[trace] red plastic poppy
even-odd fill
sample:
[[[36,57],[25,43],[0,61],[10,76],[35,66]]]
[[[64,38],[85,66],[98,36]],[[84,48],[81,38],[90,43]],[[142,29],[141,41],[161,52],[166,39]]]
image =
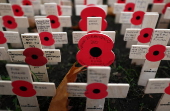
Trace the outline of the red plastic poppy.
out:
[[[87,17],[102,17],[102,31],[106,29],[107,27],[107,21],[105,19],[106,15],[105,11],[101,8],[94,5],[88,5],[83,11],[82,9],[81,16],[81,20],[79,22],[80,29],[83,31],[87,31]]]
[[[51,27],[54,28],[58,28],[60,25],[59,18],[57,16],[53,15],[50,15],[46,17],[49,18],[51,22]]]
[[[133,3],[127,3],[125,6],[125,7],[124,11],[127,12],[133,12],[135,7],[135,4]]]
[[[127,1],[125,0],[117,0],[117,3],[125,3]]]
[[[141,25],[142,24],[145,12],[141,11],[136,11],[135,13],[134,11],[132,18],[131,19],[131,23],[134,25]]]
[[[24,13],[20,5],[12,5],[12,8],[15,16],[23,16],[24,14]]]
[[[60,5],[57,5],[58,15],[61,16],[62,14],[62,9]]]
[[[152,36],[153,30],[152,28],[145,28],[140,31],[140,35],[137,37],[139,38],[137,38],[140,43],[146,43],[150,42]]]
[[[107,90],[107,86],[105,84],[101,83],[91,83],[93,84],[89,84],[86,88],[86,92],[84,93],[87,98],[94,99],[101,99],[105,98],[108,94]]]
[[[166,51],[166,47],[162,45],[154,45],[150,47],[148,53],[146,54],[146,58],[148,61],[155,62],[162,60],[164,58],[165,54],[164,52]]]
[[[22,3],[22,5],[32,5],[32,2],[29,0],[23,0]]]
[[[80,49],[76,56],[77,60],[81,65],[94,66],[107,66],[111,65],[114,61],[115,57],[114,52],[113,54],[112,49],[114,44],[112,40],[106,35],[99,33],[95,32],[93,33],[89,33],[81,38],[79,41],[78,45]]]
[[[153,3],[163,3],[163,0],[154,0]]]
[[[0,32],[0,44],[3,44],[7,42],[7,39],[5,37],[3,32],[1,30]]]
[[[8,16],[4,16],[2,17],[3,23],[3,24],[6,28],[13,29],[17,28],[17,24],[14,17],[10,16],[6,15]]]
[[[26,56],[25,61],[27,64],[34,66],[42,66],[46,64],[47,63],[47,59],[43,56],[44,54],[42,50],[38,48],[28,48],[24,50],[23,55]]]
[[[17,81],[12,82],[13,90],[12,88],[13,93],[14,93],[19,96],[24,97],[31,97],[35,95],[36,93],[37,92],[33,89],[33,85],[30,83],[26,81],[19,80]]]
[[[166,90],[164,90],[166,94],[170,95],[170,83],[169,86],[164,89]]]
[[[170,7],[170,3],[167,3],[164,7],[162,11],[163,14],[165,14],[167,8]]]
[[[40,36],[41,44],[45,46],[50,46],[54,44],[55,42],[54,38],[53,40],[53,35],[51,33],[47,32],[42,32],[38,35]]]

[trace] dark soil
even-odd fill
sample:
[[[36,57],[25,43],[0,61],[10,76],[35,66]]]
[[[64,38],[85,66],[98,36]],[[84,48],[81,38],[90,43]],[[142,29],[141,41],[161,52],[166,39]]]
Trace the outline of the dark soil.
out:
[[[130,89],[127,98],[123,99],[106,99],[104,111],[154,111],[155,108],[162,94],[157,94],[145,95],[143,91],[144,91],[144,87],[138,86],[137,83],[141,69],[141,66],[131,65],[131,61],[129,58],[129,49],[125,49],[125,43],[127,43],[123,41],[123,37],[120,33],[120,24],[115,24],[114,21],[114,17],[112,16],[107,16],[108,26],[107,31],[116,31],[116,36],[115,45],[113,50],[116,56],[116,58],[115,62],[111,65],[112,71],[111,71],[109,83],[129,83],[130,85]],[[48,71],[50,82],[54,82],[56,85],[56,88],[62,80],[65,75],[76,61],[76,53],[77,53],[79,49],[78,49],[77,45],[72,44],[72,31],[76,30],[75,29],[71,28],[64,28],[64,29],[68,34],[69,44],[65,45],[61,49],[62,58],[62,62],[57,65],[47,66],[48,67]],[[0,109],[9,109],[17,111],[20,111],[16,96],[1,96],[0,94]],[[69,106],[73,106],[72,107],[70,111],[84,111],[86,103],[86,98],[69,98],[70,102]],[[162,61],[156,76],[158,78],[168,78],[170,77],[169,72],[170,62],[168,61]],[[51,100],[51,97],[38,97],[38,99],[41,111],[47,111]],[[3,78],[4,79],[9,79],[8,75],[5,69],[6,62],[1,60],[0,65],[0,74]],[[78,75],[77,82],[86,82],[86,77],[87,79],[86,73],[88,72],[84,71],[86,72],[82,72]],[[77,26],[79,19],[80,21],[80,17],[73,16],[72,19],[73,26]]]

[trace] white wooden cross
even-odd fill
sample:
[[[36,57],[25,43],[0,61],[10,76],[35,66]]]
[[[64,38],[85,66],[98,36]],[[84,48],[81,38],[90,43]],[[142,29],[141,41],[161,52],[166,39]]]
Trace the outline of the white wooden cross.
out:
[[[33,82],[32,79],[30,70],[28,65],[27,65],[9,64],[7,64],[6,67],[9,75],[11,79],[11,81],[0,81],[0,95],[17,95],[18,100],[22,111],[40,111],[38,101],[36,96],[54,96],[55,94],[55,85],[54,83],[40,82]]]
[[[11,4],[3,3],[1,4],[0,5],[0,12],[2,17],[0,17],[0,22],[3,26],[4,27],[5,27],[7,31],[15,31],[21,33],[19,34],[23,33],[27,33],[28,31],[28,29],[27,29],[29,26],[27,17],[18,17],[14,16],[12,9]],[[21,48],[22,46],[22,44],[21,43],[17,44],[19,43],[15,44],[14,43],[12,44],[11,45],[16,48]]]
[[[153,94],[151,93],[155,94],[159,93],[163,93],[162,97],[161,97],[157,106],[155,110],[156,111],[169,111],[170,109],[170,78],[159,78],[161,79],[155,78],[157,79],[149,79],[147,85],[145,89],[145,93],[148,94]]]
[[[72,14],[72,6],[70,5],[71,6],[67,5],[62,5],[63,2],[60,0],[43,0],[43,3],[57,3],[57,7],[61,8],[62,9],[58,11],[62,12],[57,14],[60,16],[71,16]],[[46,13],[44,5],[41,5],[41,13],[42,15],[46,15]]]
[[[88,70],[87,79],[87,83],[68,83],[67,85],[69,96],[70,97],[85,97],[87,98],[86,105],[86,111],[103,111],[104,109],[105,98],[126,98],[129,88],[129,84],[118,84],[114,83],[108,84],[111,68],[109,67],[89,66],[87,72]]]
[[[23,49],[10,49],[9,48],[8,53],[12,62],[17,63],[23,63],[25,62],[30,65],[30,68],[34,76],[33,75],[35,82],[37,79],[42,82],[46,81],[47,82],[49,81],[48,76],[48,74],[46,68],[46,63],[49,64],[58,64],[56,63],[61,62],[61,58],[60,51],[59,49],[43,49],[41,50],[42,47],[39,36],[37,33],[31,33],[33,34],[27,33],[29,34],[22,34],[22,41],[24,45],[25,50]],[[33,49],[30,49],[31,48]]]
[[[124,11],[129,12],[133,12],[134,10],[132,9],[136,6],[135,5],[136,0],[126,0],[125,3],[114,3],[113,10],[113,11],[116,15],[115,19],[115,23],[119,23],[120,15],[121,12],[126,12]],[[121,34],[124,35],[126,28],[128,28],[132,25],[129,23],[125,23],[124,25],[124,22],[121,26]]]
[[[76,16],[80,16],[82,11],[83,10],[87,7],[89,6],[87,5],[75,5]],[[106,12],[104,13],[107,13],[108,6],[106,5],[94,5],[101,8]]]
[[[150,45],[132,45],[130,52],[130,54],[129,58],[134,59],[146,59],[142,68],[139,79],[138,84],[139,85],[146,86],[147,80],[151,78],[155,78],[156,73],[158,69],[159,65],[162,59],[163,60],[170,60],[170,55],[169,50],[170,52],[170,47],[168,46],[166,46],[169,40],[170,34],[170,29],[155,29],[153,35]]]
[[[137,41],[137,45],[149,45],[151,40],[152,35],[152,31],[155,29],[159,16],[159,14],[155,12],[146,12],[146,15],[145,13],[141,29],[129,28],[126,29],[126,32],[124,36],[124,41]],[[135,63],[137,65],[142,65],[144,62],[144,60],[138,60],[132,59],[132,64]]]
[[[142,20],[143,22],[143,16],[145,15],[143,15],[147,10],[148,5],[149,1],[147,0],[136,0],[135,5],[135,7],[134,12],[121,12],[120,17],[120,21],[118,22],[123,23],[129,23],[133,24],[131,26],[131,28],[141,28]],[[126,47],[126,48],[130,48],[131,46],[132,45],[137,43],[134,41],[130,41],[132,42],[127,42]]]
[[[14,16],[25,16],[30,17],[34,16],[34,10],[32,5],[22,5],[22,1],[20,0],[9,0],[9,1],[12,6],[13,7],[15,7],[11,9],[13,9]],[[21,11],[21,15],[20,13]]]
[[[107,4],[111,6],[112,7],[114,7],[114,4],[117,3],[122,3],[122,4],[126,2],[126,0],[107,0]]]
[[[162,29],[168,28],[168,26],[170,22],[170,20],[166,19],[164,19],[165,14],[164,16],[165,13],[163,12],[165,12],[167,8],[166,7],[167,4],[170,8],[170,0],[163,0],[162,3],[153,3],[153,6],[151,11],[153,12],[157,12],[163,15],[160,16],[160,17],[157,27],[158,28],[164,28]]]
[[[55,49],[55,46],[58,45],[66,44],[68,43],[67,34],[66,32],[52,32],[50,20],[49,18],[37,18],[39,19],[35,19],[35,21],[37,28],[40,38],[44,38],[45,39],[40,39],[41,41],[42,46],[43,44],[43,49]],[[49,36],[46,35],[45,37],[44,34],[48,34],[51,35],[52,33],[52,37],[50,40]],[[50,41],[54,41],[54,43],[50,44],[52,43],[48,44]]]
[[[45,5],[44,3],[45,9],[47,16],[48,17],[44,16],[35,16],[35,18],[45,18],[50,17],[54,18],[49,20],[51,20],[51,26],[54,33],[54,31],[57,32],[61,32],[63,27],[71,27],[71,17],[69,16],[58,16],[57,4],[55,3],[45,3]],[[57,24],[59,25],[56,25]]]
[[[101,20],[102,22],[102,18],[100,17],[88,17],[87,20],[87,31],[73,31],[72,36],[73,34],[73,44],[78,44],[78,42],[80,39],[82,37],[88,33],[90,31],[94,30],[99,31],[104,34],[108,35],[114,42],[115,40],[115,31],[101,31],[102,25]]]

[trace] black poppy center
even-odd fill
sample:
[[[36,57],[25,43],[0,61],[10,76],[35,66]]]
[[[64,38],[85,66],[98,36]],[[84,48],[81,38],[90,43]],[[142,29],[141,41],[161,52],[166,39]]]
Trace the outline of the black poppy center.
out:
[[[144,36],[146,38],[150,35],[147,33],[145,33]]]
[[[94,57],[98,57],[102,54],[102,50],[101,49],[97,47],[93,47],[92,49],[91,47],[90,54],[90,55]]]
[[[45,42],[46,41],[49,41],[49,38],[48,37],[44,37]]]
[[[38,56],[36,55],[32,55],[32,59],[38,59]]]
[[[101,92],[100,91],[99,89],[95,89],[94,88],[93,93],[97,94]]]
[[[54,24],[55,22],[55,20],[51,20],[51,23]]]
[[[131,11],[133,9],[130,7],[129,6],[128,11]]]
[[[93,17],[97,17],[95,16],[90,16]]]
[[[27,88],[25,86],[21,86],[20,89],[20,90],[25,91],[27,91]]]
[[[7,22],[8,24],[12,24],[12,21],[8,20]]]
[[[154,51],[153,54],[154,55],[156,56],[159,55],[159,51]]]
[[[18,8],[17,10],[16,8],[15,12],[19,12]]]
[[[138,20],[142,17],[138,16],[137,15],[136,20]]]

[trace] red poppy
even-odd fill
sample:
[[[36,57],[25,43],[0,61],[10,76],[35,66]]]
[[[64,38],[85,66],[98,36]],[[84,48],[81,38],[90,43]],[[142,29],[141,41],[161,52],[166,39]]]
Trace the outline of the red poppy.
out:
[[[81,65],[94,66],[107,66],[111,65],[114,61],[115,57],[114,52],[113,54],[112,49],[114,44],[112,40],[106,35],[100,33],[94,32],[96,33],[89,33],[81,38],[79,41],[78,45],[80,49],[76,56],[77,60]]]
[[[33,85],[30,83],[26,81],[19,80],[17,81],[12,82],[13,90],[12,88],[13,93],[14,93],[19,96],[24,97],[31,97],[35,95],[36,93],[37,92],[33,89]]]
[[[23,55],[26,56],[25,61],[27,64],[34,66],[42,66],[46,64],[47,63],[47,59],[43,56],[44,54],[42,50],[38,48],[28,48],[24,50]]]
[[[162,11],[163,14],[165,14],[167,8],[170,7],[170,3],[167,3],[164,7]]]
[[[12,5],[12,8],[15,16],[23,16],[24,14],[24,13],[20,5]]]
[[[165,54],[164,52],[166,51],[166,47],[162,45],[154,45],[150,47],[148,53],[146,54],[146,58],[148,61],[155,62],[162,60],[164,58]]]
[[[170,83],[169,86],[164,89],[166,90],[164,90],[166,94],[170,95]]]
[[[79,22],[80,29],[83,31],[87,31],[87,17],[102,17],[102,31],[106,29],[107,27],[107,21],[105,20],[106,14],[105,12],[102,8],[98,7],[94,6],[96,5],[88,5],[83,11],[82,9],[81,16],[81,20]]]
[[[139,38],[137,38],[140,43],[146,43],[150,42],[152,36],[153,30],[152,28],[145,28],[140,31],[140,35],[137,37]]]
[[[133,12],[135,7],[135,4],[133,3],[127,3],[125,6],[125,7],[124,11],[127,12]]]
[[[62,10],[60,5],[57,5],[58,15],[61,16],[62,14]]]
[[[134,25],[138,25],[142,24],[142,23],[144,16],[145,12],[141,11],[136,11],[135,13],[134,11],[132,18],[131,19],[131,23]]]
[[[86,88],[86,92],[84,93],[87,98],[94,99],[101,99],[105,98],[108,94],[107,90],[107,86],[105,84],[101,83],[91,83],[93,84],[89,84]]]
[[[0,44],[3,44],[7,42],[7,39],[5,37],[3,32],[1,30],[0,32]]]
[[[51,22],[51,27],[54,28],[58,28],[60,25],[59,18],[57,16],[53,15],[50,15],[46,17],[49,18]]]
[[[125,0],[117,0],[117,3],[125,3],[127,1]]]
[[[10,16],[6,15],[8,16],[4,16],[2,17],[3,23],[3,24],[6,28],[13,29],[17,28],[17,24],[14,17]]]
[[[38,35],[40,36],[41,44],[45,46],[50,46],[54,44],[55,42],[54,38],[53,40],[53,35],[49,32],[42,32]]]
[[[32,2],[29,0],[23,0],[22,3],[22,5],[32,5]]]
[[[163,3],[163,0],[154,0],[153,3]]]

